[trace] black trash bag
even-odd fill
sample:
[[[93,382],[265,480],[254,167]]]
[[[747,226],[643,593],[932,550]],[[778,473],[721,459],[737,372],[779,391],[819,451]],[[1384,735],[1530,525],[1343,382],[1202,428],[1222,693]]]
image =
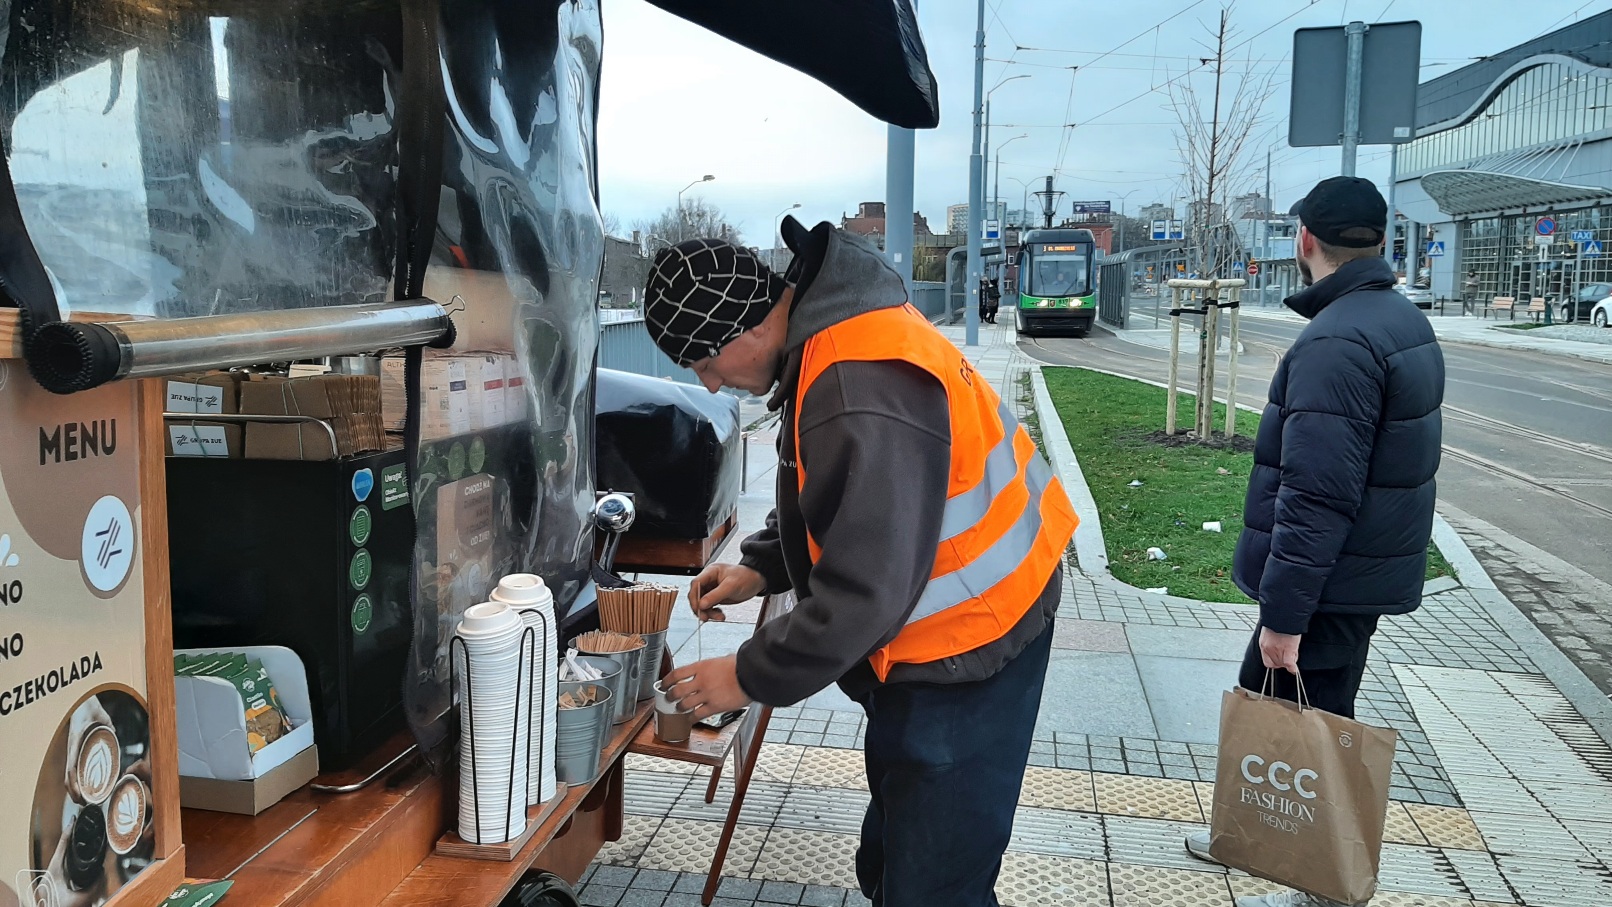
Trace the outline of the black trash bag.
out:
[[[637,516],[631,534],[690,540],[707,538],[734,512],[740,491],[742,462],[738,401],[727,394],[711,394],[701,387],[601,368],[596,375],[596,488],[634,494]]]

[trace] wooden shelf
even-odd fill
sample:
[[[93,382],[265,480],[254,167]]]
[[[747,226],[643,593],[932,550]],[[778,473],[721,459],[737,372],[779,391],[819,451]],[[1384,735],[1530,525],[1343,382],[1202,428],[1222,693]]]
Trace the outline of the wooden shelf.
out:
[[[500,902],[529,868],[547,869],[575,882],[597,851],[597,844],[586,845],[591,832],[602,831],[605,841],[618,838],[620,817],[606,817],[608,801],[619,795],[622,776],[620,760],[651,718],[651,703],[644,703],[632,719],[618,726],[600,758],[603,768],[593,783],[570,786],[559,808],[542,824],[512,861],[506,863],[453,857],[434,854],[425,859],[379,903],[388,907],[415,907],[426,904],[436,907],[489,907]],[[573,834],[582,839],[583,848],[561,839]]]
[[[704,539],[675,539],[646,535],[636,536],[630,531],[622,537],[612,570],[617,574],[634,573],[695,575],[718,556],[729,540],[737,524],[737,514],[733,513],[713,534]]]
[[[663,742],[654,735],[653,719],[641,730],[631,744],[629,752],[636,754],[668,759],[681,762],[712,766],[722,766],[728,755],[743,723],[743,717],[716,731],[696,725],[691,732],[689,739],[683,743],[673,744]]]

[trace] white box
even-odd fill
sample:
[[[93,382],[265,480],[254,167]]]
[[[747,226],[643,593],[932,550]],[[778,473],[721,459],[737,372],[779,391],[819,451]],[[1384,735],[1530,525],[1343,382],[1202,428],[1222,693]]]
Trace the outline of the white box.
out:
[[[529,420],[530,401],[524,369],[516,357],[508,355],[501,356],[505,377],[505,418],[507,423],[525,422]]]
[[[503,360],[499,355],[490,353],[479,353],[465,357],[468,393],[470,430],[476,431],[502,426],[506,421],[505,388],[505,372]]]
[[[465,360],[457,357],[432,357],[423,360],[421,380],[421,439],[434,440],[469,433],[470,427],[467,370]]]
[[[244,703],[237,688],[225,679],[208,676],[175,675],[180,776],[226,780],[247,780],[262,777],[315,744],[306,671],[299,657],[287,647],[259,646],[220,649],[177,649],[175,655],[199,656],[214,653],[244,654],[261,662],[271,679],[293,727],[289,733],[252,754],[248,743]]]

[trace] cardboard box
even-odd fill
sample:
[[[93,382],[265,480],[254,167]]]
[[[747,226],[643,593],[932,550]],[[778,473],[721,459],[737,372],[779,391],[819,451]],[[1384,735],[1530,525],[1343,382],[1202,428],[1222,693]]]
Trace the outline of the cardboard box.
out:
[[[239,411],[239,378],[225,371],[178,376],[166,380],[165,411],[171,413],[234,414]],[[167,420],[165,436],[166,455],[223,458],[243,456],[244,427],[238,424],[203,421],[186,422]]]
[[[272,376],[257,378],[241,385],[240,410],[245,415],[299,415],[315,418],[330,426],[337,439],[332,449],[329,432],[316,423],[249,423],[245,435],[245,457],[256,459],[326,460],[385,448],[382,420],[381,379],[377,376],[358,376],[329,374],[286,379]]]
[[[220,650],[202,649],[176,650],[176,654],[202,655],[219,650],[245,654],[261,661],[273,682],[293,728],[287,735],[251,754],[247,741],[245,709],[238,690],[229,682],[218,677],[180,675],[175,677],[181,804],[185,807],[255,815],[307,783],[319,773],[306,671],[300,659],[290,649],[276,646],[252,646]]]
[[[168,420],[166,426],[166,452],[168,456],[204,457],[211,458],[240,458],[244,456],[244,425],[236,423],[221,423],[204,421],[184,422]]]

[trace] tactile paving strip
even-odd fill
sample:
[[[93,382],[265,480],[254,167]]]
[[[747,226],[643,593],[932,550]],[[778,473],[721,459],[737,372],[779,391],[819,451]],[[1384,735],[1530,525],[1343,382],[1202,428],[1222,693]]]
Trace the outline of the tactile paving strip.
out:
[[[673,760],[633,753],[628,753],[625,758],[625,767],[628,772],[639,771],[648,771],[664,773],[693,774],[702,767],[694,763]]]
[[[764,741],[752,775],[752,784],[756,781],[768,781],[785,784],[792,783],[805,747]]]
[[[734,788],[731,777],[723,777],[711,804],[704,801],[709,782],[709,778],[697,777],[683,792],[668,814],[670,818],[699,821],[725,821],[734,797]],[[751,780],[740,814],[740,821],[752,825],[772,825],[789,793],[787,785]]]
[[[595,859],[599,864],[622,866],[637,866],[653,837],[664,821],[660,816],[644,816],[628,815],[624,819],[622,837],[614,842],[607,842],[600,850]]]
[[[1554,907],[1605,907],[1612,902],[1612,882],[1605,867],[1594,864],[1565,862],[1528,857],[1500,856],[1496,859],[1504,876],[1527,904]]]
[[[631,814],[662,818],[668,815],[677,801],[691,785],[690,775],[628,769],[626,773],[624,788],[625,811]],[[706,782],[702,779],[700,787]]]
[[[849,834],[859,834],[869,801],[868,794],[839,789],[818,789],[796,785],[791,787],[778,812],[775,825],[781,827]]]
[[[775,828],[768,837],[750,874],[754,879],[849,888],[856,887],[854,863],[858,840],[856,836],[780,828]]]
[[[1423,846],[1430,843],[1407,810],[1405,804],[1391,800],[1387,808],[1384,830],[1384,842]]]
[[[1448,897],[1465,897],[1467,892],[1452,864],[1436,849],[1386,843],[1382,848],[1379,871],[1379,884],[1385,890]]]
[[[1222,875],[1153,867],[1135,866],[1113,863],[1108,865],[1113,907],[1226,907],[1228,900],[1227,878]]]
[[[1107,874],[1102,863],[1072,858],[1009,852],[1004,857],[996,889],[999,900],[1004,907],[1072,907],[1076,905],[1108,905],[1110,901]]]
[[[1204,818],[1192,782],[1164,779],[1142,778],[1106,773],[1093,774],[1096,802],[1099,812],[1111,815],[1122,815],[1190,822],[1202,822]]]
[[[1087,812],[1097,812],[1092,779],[1090,772],[1046,768],[1033,766],[1026,769],[1019,802],[1021,806]]]
[[[816,747],[805,748],[795,775],[794,784],[800,785],[868,791],[864,753],[856,750]]]
[[[1455,869],[1468,894],[1482,901],[1490,902],[1515,903],[1516,897],[1510,886],[1503,877],[1493,856],[1486,852],[1458,850],[1445,850],[1445,857]]]
[[[1204,821],[1208,822],[1212,820],[1213,802],[1216,785],[1212,782],[1195,782],[1193,786],[1197,794]]]
[[[1102,819],[1095,814],[1021,807],[1016,814],[1013,832],[1009,847],[1013,851],[1103,861],[1107,855]]]
[[[704,874],[709,871],[722,828],[721,823],[666,819],[657,830],[639,862],[639,868]],[[740,824],[735,831],[732,844],[726,858],[723,871],[725,875],[748,876],[754,868],[763,844],[768,837],[770,829]]]
[[[1430,845],[1441,848],[1469,850],[1485,850],[1486,846],[1479,831],[1466,810],[1418,804],[1405,804],[1406,810]]]
[[[1105,815],[1103,819],[1108,843],[1108,859],[1118,864],[1132,864],[1224,875],[1227,871],[1224,867],[1196,859],[1187,852],[1184,841],[1189,835],[1206,830],[1206,826],[1199,824]]]

